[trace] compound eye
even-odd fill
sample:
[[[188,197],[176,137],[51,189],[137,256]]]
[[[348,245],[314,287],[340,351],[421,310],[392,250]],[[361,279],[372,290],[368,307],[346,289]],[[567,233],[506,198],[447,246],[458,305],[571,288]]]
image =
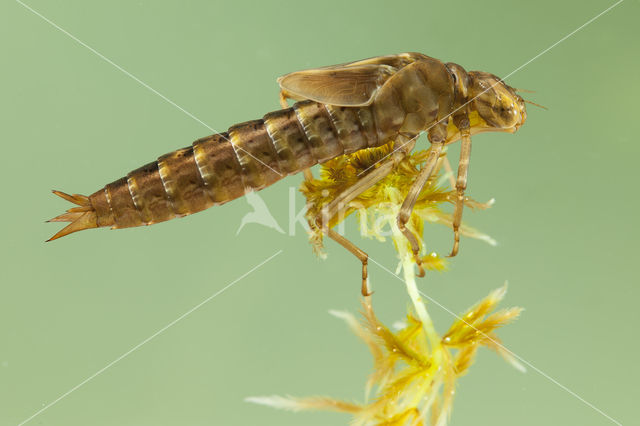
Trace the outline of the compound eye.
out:
[[[475,101],[477,111],[482,118],[490,125],[495,126],[495,121],[494,117],[496,116],[496,112],[490,103],[483,99],[480,98]]]

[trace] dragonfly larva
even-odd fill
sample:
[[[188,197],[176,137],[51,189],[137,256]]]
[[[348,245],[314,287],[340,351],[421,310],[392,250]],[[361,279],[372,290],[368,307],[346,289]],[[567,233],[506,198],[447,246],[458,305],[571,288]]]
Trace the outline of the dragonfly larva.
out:
[[[187,215],[236,199],[249,191],[257,191],[289,175],[301,172],[310,177],[309,168],[338,156],[395,142],[394,152],[362,176],[360,180],[325,206],[316,221],[328,235],[358,257],[362,263],[362,294],[369,294],[366,282],[367,255],[347,239],[322,224],[326,223],[352,200],[392,171],[414,146],[416,137],[426,131],[431,146],[427,161],[409,190],[397,219],[398,226],[410,242],[419,267],[419,240],[405,227],[421,189],[432,173],[445,144],[461,140],[461,153],[455,185],[457,194],[453,216],[454,244],[450,257],[457,254],[472,135],[487,131],[515,132],[526,120],[525,101],[494,74],[477,71],[468,72],[455,63],[446,63],[419,53],[395,54],[338,65],[290,73],[278,79],[282,109],[266,114],[263,118],[234,125],[226,132],[205,137],[184,148],[171,152],[111,183],[89,196],[53,192],[77,206],[50,221],[71,223],[54,235],[50,241],[80,230],[102,227],[123,228],[152,224]],[[297,101],[291,108],[287,99]]]

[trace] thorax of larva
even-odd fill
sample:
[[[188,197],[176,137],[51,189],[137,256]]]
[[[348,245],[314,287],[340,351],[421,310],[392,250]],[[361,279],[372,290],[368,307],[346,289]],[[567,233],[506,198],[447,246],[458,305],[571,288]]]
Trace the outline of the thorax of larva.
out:
[[[434,58],[425,58],[403,68],[390,78],[379,90],[372,103],[372,109],[375,117],[380,140],[392,138],[399,134],[414,135],[428,130],[440,121],[446,124],[447,116],[453,111],[455,94],[453,78],[444,63]]]

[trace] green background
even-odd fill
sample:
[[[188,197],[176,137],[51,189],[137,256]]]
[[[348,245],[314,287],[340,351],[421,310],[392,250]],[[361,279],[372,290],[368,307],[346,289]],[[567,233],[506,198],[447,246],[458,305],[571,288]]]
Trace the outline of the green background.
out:
[[[371,361],[366,349],[328,309],[359,310],[358,261],[337,245],[328,242],[328,260],[314,258],[301,227],[292,236],[250,223],[236,236],[241,218],[252,209],[243,199],[189,217],[155,226],[118,231],[94,230],[44,244],[61,226],[42,223],[70,206],[48,192],[52,189],[88,194],[159,155],[188,144],[211,131],[15,1],[4,1],[0,7],[2,153],[0,229],[0,425],[17,425],[276,252],[282,253],[28,422],[35,425],[312,425],[347,424],[349,416],[331,413],[288,413],[243,402],[244,397],[258,395],[327,395],[360,401]],[[418,283],[423,291],[453,312],[460,312],[508,279],[510,288],[504,306],[525,306],[522,319],[498,332],[507,346],[550,378],[532,369],[523,375],[485,349],[468,375],[460,380],[452,420],[454,425],[614,424],[556,383],[560,383],[622,424],[634,424],[638,391],[638,222],[638,179],[639,1],[627,0],[510,77],[508,84],[537,91],[527,97],[550,108],[546,111],[529,106],[528,121],[517,134],[483,134],[474,139],[468,194],[479,200],[497,199],[494,209],[464,215],[467,222],[498,239],[497,248],[466,238],[448,273],[432,273]],[[462,2],[282,1],[94,2],[29,0],[28,5],[218,131],[278,108],[276,77],[290,71],[405,51],[418,51],[466,67],[506,75],[611,5],[613,1],[466,1]],[[401,282],[374,264],[370,269],[376,307],[383,321],[391,323],[403,316],[409,300]],[[288,230],[289,189],[302,179],[296,175],[260,193],[283,229]],[[350,221],[348,234],[386,268],[395,269],[393,245],[358,238],[355,221]],[[449,231],[429,225],[426,231],[431,248],[444,253],[451,247]],[[454,318],[435,304],[428,306],[441,333]],[[296,193],[296,212],[304,199]]]

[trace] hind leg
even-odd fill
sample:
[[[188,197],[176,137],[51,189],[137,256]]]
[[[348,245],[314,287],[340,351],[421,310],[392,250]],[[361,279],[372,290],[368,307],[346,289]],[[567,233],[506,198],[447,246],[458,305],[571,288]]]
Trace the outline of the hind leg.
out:
[[[282,109],[286,109],[290,107],[288,103],[288,99],[290,99],[296,101],[301,101],[305,99],[297,97],[296,97],[283,89],[280,89],[279,96],[280,106],[281,104]]]
[[[440,142],[432,142],[428,157],[420,172],[414,181],[403,203],[400,211],[397,217],[397,225],[400,231],[405,235],[411,246],[415,261],[419,269],[418,275],[421,277],[425,275],[421,260],[419,256],[420,250],[420,245],[417,238],[406,226],[411,216],[414,206],[423,187],[434,171],[437,162],[445,142]]]
[[[368,264],[368,254],[358,247],[352,242],[332,229],[328,229],[327,236],[340,244],[360,260],[362,264],[362,277],[361,294],[365,297],[369,296],[374,293],[370,289],[368,281],[368,272],[367,268]]]
[[[362,295],[366,297],[372,295],[368,283],[368,273],[367,269],[368,259],[368,255],[349,240],[336,232],[329,227],[331,221],[334,217],[343,213],[348,208],[348,204],[369,188],[389,174],[395,167],[407,154],[403,151],[398,151],[381,163],[378,167],[341,193],[333,200],[325,206],[317,216],[313,220],[314,224],[326,235],[341,245],[358,258],[362,264],[362,280],[361,291]]]

